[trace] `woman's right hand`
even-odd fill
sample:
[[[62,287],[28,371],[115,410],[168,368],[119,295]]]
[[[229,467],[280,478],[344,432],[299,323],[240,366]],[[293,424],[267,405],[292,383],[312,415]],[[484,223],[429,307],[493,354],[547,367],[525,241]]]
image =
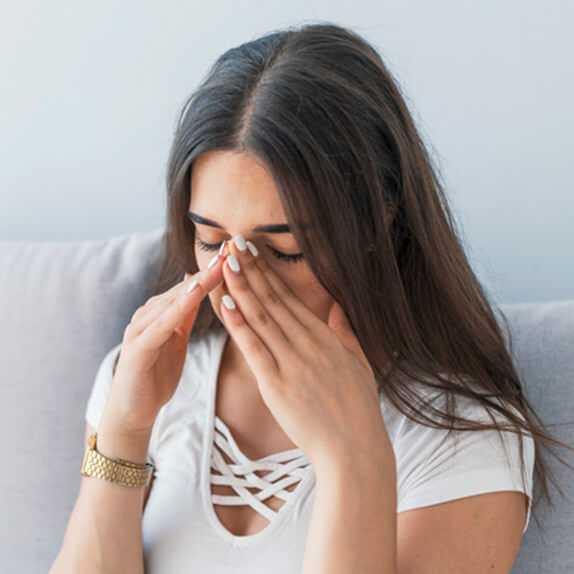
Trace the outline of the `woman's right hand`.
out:
[[[212,268],[206,268],[189,277],[165,292],[148,299],[145,304],[136,310],[125,330],[112,386],[103,416],[107,414],[112,417],[114,427],[127,435],[149,433],[161,408],[171,399],[179,383],[185,362],[189,337],[201,302],[205,295],[221,282],[223,276],[221,263],[225,260],[226,251],[222,246],[218,255],[217,262]],[[190,293],[185,293],[195,279],[199,282]]]

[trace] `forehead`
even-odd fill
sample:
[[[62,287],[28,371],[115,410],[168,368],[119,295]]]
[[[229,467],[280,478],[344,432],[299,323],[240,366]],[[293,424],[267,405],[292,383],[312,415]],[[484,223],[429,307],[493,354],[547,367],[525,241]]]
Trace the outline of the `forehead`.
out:
[[[204,153],[195,159],[191,173],[189,210],[220,221],[224,214],[234,214],[242,217],[250,215],[250,219],[259,220],[264,217],[264,223],[285,222],[284,213],[278,192],[272,177],[266,168],[256,156],[248,152],[242,153],[218,150]]]

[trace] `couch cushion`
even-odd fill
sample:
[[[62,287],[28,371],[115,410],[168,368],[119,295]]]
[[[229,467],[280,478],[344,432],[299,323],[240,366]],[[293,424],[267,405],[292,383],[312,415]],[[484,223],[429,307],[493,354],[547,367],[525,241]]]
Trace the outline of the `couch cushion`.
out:
[[[1,316],[0,345],[0,455],[4,465],[0,480],[0,572],[46,572],[56,557],[79,489],[81,463],[84,451],[84,412],[97,370],[105,354],[122,339],[123,331],[135,310],[149,298],[158,269],[162,229],[101,240],[70,242],[0,241]],[[509,318],[515,346],[514,358],[525,385],[526,394],[545,422],[571,424],[555,429],[557,437],[574,446],[571,410],[574,396],[574,300],[543,303],[501,305],[500,310]],[[548,532],[545,544],[534,520],[530,521],[513,572],[565,574],[572,572],[574,553],[570,540],[574,539],[574,512],[572,502],[568,504],[556,496],[556,508],[536,507]],[[547,457],[567,495],[574,495],[572,472]],[[560,453],[574,465],[572,453]]]
[[[574,448],[574,418],[572,414],[574,405],[574,300],[500,305],[500,309],[509,320],[514,347],[513,358],[519,374],[522,378],[526,395],[550,432]],[[574,572],[574,478],[574,473],[543,449],[543,453],[561,488],[569,500],[562,500],[558,491],[549,483],[550,492],[556,507],[537,504],[540,489],[535,478],[534,485],[535,508],[545,532],[539,529],[533,517],[525,534],[512,573],[537,574],[543,573],[562,574]],[[574,452],[559,448],[556,453],[574,467]],[[562,425],[552,428],[552,424]]]
[[[80,470],[84,449],[84,413],[96,370],[106,352],[123,338],[123,332],[134,311],[149,297],[158,268],[162,229],[101,240],[69,242],[0,241],[0,274],[1,280],[0,315],[2,322],[0,333],[0,458],[3,464],[0,481],[0,572],[47,572],[58,552],[80,485]]]

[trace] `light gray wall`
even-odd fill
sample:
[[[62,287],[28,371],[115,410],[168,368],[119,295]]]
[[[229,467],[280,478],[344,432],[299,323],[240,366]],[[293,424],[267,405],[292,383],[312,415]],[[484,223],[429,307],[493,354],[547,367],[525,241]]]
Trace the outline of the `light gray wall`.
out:
[[[414,118],[439,165],[474,268],[493,299],[507,303],[574,298],[572,161],[574,84],[572,74],[574,3],[565,1],[368,1],[216,2],[80,2],[63,0],[14,2],[0,1],[0,239],[53,240],[101,238],[164,226],[164,185],[167,156],[179,108],[215,59],[226,49],[276,28],[305,21],[326,20],[351,27],[372,41],[398,79]]]

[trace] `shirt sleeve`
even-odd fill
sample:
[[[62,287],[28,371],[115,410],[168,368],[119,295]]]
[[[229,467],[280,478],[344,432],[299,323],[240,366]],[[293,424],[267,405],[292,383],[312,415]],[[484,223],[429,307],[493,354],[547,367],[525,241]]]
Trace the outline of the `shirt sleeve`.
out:
[[[87,404],[85,414],[85,420],[93,427],[98,430],[101,419],[108,396],[111,389],[114,365],[121,348],[121,342],[106,353],[101,362],[95,377],[90,395]]]
[[[498,491],[522,491],[528,496],[528,508],[523,534],[529,523],[532,501],[532,481],[534,465],[535,445],[531,434],[518,435],[510,431],[500,431],[503,441],[496,430],[486,430],[454,431],[447,436],[448,430],[427,427],[409,420],[403,426],[399,437],[397,464],[398,490],[398,512],[431,505],[469,496]],[[457,408],[458,415],[468,419],[491,423],[491,419],[483,406],[476,401],[467,401],[462,409]],[[523,445],[525,466],[523,478],[520,457],[520,440]],[[508,422],[502,414],[494,412],[496,422]],[[523,421],[522,415],[512,408]]]

